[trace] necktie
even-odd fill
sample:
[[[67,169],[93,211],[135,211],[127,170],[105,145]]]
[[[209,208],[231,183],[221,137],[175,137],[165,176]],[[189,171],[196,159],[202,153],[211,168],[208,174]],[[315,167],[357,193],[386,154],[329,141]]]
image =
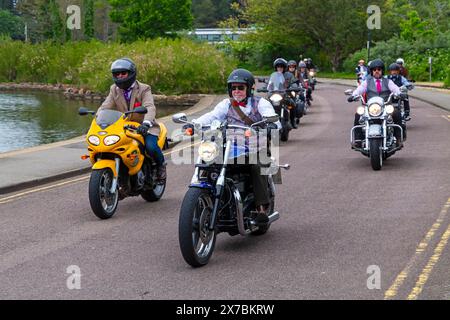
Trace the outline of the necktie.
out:
[[[381,83],[380,79],[377,79],[376,82],[377,88],[377,92],[380,93],[381,93]]]
[[[234,107],[243,106],[241,107],[246,107],[246,103],[244,102],[239,102],[235,100],[232,100],[232,106]]]

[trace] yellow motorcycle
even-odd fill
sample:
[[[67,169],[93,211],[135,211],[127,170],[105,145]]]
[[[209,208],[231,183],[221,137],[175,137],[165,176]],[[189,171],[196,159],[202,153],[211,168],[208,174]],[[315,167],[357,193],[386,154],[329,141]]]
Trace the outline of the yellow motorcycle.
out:
[[[93,166],[89,184],[89,201],[94,214],[101,219],[111,218],[117,209],[118,201],[130,196],[140,196],[147,201],[151,202],[158,201],[165,191],[166,181],[157,181],[156,176],[156,164],[145,152],[145,144],[144,137],[137,133],[138,122],[130,121],[129,116],[134,113],[141,114],[147,113],[147,109],[143,107],[138,107],[131,111],[124,113],[114,110],[101,110],[97,113],[83,107],[79,109],[79,115],[95,114],[95,118],[92,122],[86,138],[88,146],[89,155],[84,155],[81,159],[90,159]],[[166,136],[168,131],[161,122],[158,144],[161,149],[167,146]]]

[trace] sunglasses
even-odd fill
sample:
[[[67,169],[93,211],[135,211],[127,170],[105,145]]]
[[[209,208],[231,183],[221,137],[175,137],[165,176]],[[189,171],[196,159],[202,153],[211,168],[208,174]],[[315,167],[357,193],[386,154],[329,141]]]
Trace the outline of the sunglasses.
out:
[[[239,85],[237,86],[232,86],[231,89],[233,91],[237,90],[242,91],[246,89],[246,86],[244,85]]]
[[[115,72],[114,71],[113,76],[116,77],[121,75],[124,76],[128,75],[128,72],[126,71],[123,71],[119,72]]]
[[[372,70],[377,71],[382,71],[382,68],[375,68]]]

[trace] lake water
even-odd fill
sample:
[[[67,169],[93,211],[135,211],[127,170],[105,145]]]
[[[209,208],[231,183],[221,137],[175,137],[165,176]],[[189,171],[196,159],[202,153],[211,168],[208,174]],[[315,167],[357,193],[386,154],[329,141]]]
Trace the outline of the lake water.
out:
[[[78,107],[85,106],[95,111],[101,103],[97,102],[73,100],[67,100],[62,94],[42,92],[5,92],[0,92],[0,153],[70,139],[85,134],[88,130],[92,120],[92,116],[78,116]],[[157,117],[161,117],[182,110],[183,108],[168,106],[161,106],[157,105]]]

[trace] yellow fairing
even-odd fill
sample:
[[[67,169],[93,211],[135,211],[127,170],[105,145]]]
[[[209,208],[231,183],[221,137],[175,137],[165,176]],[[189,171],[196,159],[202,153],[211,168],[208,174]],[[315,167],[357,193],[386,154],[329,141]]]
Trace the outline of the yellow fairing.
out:
[[[166,140],[167,133],[167,129],[165,125],[162,123],[159,124],[160,130],[160,132],[158,140],[158,146],[159,146],[161,150],[163,150]]]
[[[94,169],[99,169],[107,167],[111,168],[116,176],[115,167],[115,162],[110,159],[100,159],[96,162],[96,154],[103,153],[115,154],[121,157],[122,161],[129,170],[129,175],[134,175],[138,173],[142,166],[144,161],[144,156],[139,149],[139,145],[145,146],[144,138],[141,135],[129,130],[124,130],[124,125],[133,126],[137,128],[140,124],[121,117],[115,122],[103,130],[94,119],[87,135],[88,150],[90,154],[90,159]],[[160,132],[158,140],[158,145],[162,150],[166,142],[167,128],[163,123],[159,124]],[[94,142],[98,142],[97,146],[88,140],[92,136],[94,136]],[[105,143],[110,142],[112,137],[117,141],[109,145]]]
[[[139,143],[144,144],[144,138],[139,134],[124,130],[124,126],[127,125],[138,127],[140,124],[136,122],[128,121],[121,116],[117,121],[103,130],[94,120],[87,135],[88,150],[90,153],[90,159],[92,164],[94,165],[93,169],[96,169],[96,165],[100,167],[101,165],[96,163],[107,161],[112,161],[115,172],[115,164],[113,160],[100,159],[98,162],[95,157],[99,153],[106,153],[115,154],[121,157],[123,163],[128,167],[130,176],[138,173],[141,168],[144,161],[144,155],[140,152]],[[119,137],[118,141],[110,145],[105,145],[105,140],[106,138],[110,139],[113,135]],[[99,144],[97,145],[92,144],[88,139],[92,136],[99,138]]]
[[[115,165],[115,161],[112,160],[102,159],[97,162],[96,162],[92,168],[94,170],[98,170],[106,168],[110,168],[112,171],[114,175],[115,178],[116,176],[117,178],[118,174],[116,171]]]

